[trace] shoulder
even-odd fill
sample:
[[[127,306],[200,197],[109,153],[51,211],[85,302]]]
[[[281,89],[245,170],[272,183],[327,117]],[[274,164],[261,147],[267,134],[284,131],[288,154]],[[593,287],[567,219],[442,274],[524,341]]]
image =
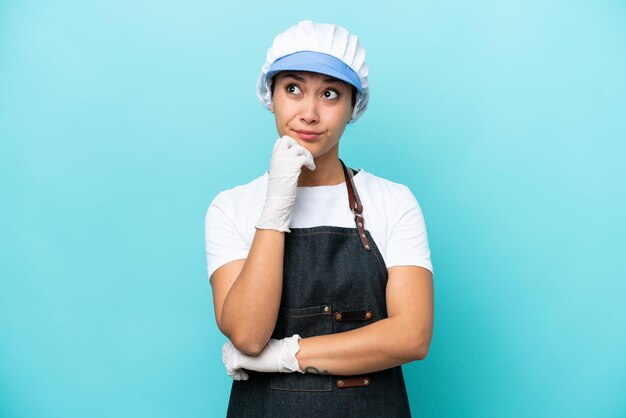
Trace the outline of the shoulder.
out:
[[[421,208],[417,200],[409,188],[402,184],[387,180],[369,173],[363,172],[355,176],[355,182],[361,175],[360,184],[356,184],[364,206],[364,211],[368,211],[367,217],[373,234],[383,253],[387,267],[400,266],[420,266],[432,271],[426,226]]]
[[[245,202],[250,202],[256,200],[259,196],[263,197],[266,193],[267,187],[268,174],[264,172],[264,174],[254,179],[248,183],[231,188],[218,193],[210,204],[209,209],[213,208],[227,210],[240,206]]]
[[[382,202],[396,206],[399,203],[407,202],[412,204],[417,203],[415,198],[409,187],[403,184],[391,181],[373,174],[361,169],[354,178],[357,189],[361,195],[365,193],[378,200],[378,202]]]
[[[240,185],[220,192],[211,202],[207,210],[205,218],[205,222],[207,226],[212,225],[211,230],[214,230],[216,225],[226,222],[232,223],[243,227],[247,227],[251,218],[258,217],[264,201],[267,190],[267,185],[268,175],[265,173],[246,184]]]
[[[384,229],[386,235],[390,236],[397,227],[406,224],[411,224],[420,227],[424,227],[424,223],[422,209],[410,188],[403,184],[391,181],[361,170],[355,177],[355,181],[360,180],[355,184],[363,203],[364,207],[372,221]]]

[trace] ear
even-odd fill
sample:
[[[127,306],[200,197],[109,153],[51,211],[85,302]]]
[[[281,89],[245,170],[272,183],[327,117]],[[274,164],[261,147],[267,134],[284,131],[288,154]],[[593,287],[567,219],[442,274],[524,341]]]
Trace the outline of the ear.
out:
[[[274,101],[270,102],[269,107],[270,112],[274,113],[274,107],[273,102]]]

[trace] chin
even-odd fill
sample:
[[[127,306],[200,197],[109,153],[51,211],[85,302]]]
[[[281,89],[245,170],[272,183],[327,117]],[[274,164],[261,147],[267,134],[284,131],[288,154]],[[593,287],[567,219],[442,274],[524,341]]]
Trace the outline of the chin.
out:
[[[323,150],[319,149],[315,144],[305,143],[301,142],[301,145],[309,151],[312,155],[314,159],[316,159],[326,154],[327,153]]]

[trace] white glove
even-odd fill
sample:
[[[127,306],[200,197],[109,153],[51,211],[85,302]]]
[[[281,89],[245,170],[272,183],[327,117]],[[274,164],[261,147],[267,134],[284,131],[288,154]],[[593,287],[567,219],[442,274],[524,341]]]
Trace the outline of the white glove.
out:
[[[224,364],[227,371],[233,380],[248,380],[248,375],[243,369],[269,373],[275,372],[284,373],[291,373],[296,371],[304,373],[300,368],[296,358],[296,354],[299,350],[298,340],[302,338],[297,334],[290,337],[279,340],[275,339],[270,339],[262,351],[256,356],[249,356],[242,353],[229,341],[224,344],[222,350]]]
[[[257,222],[256,228],[263,229],[271,229],[289,233],[289,225],[291,221],[291,212],[295,201],[298,179],[303,165],[311,170],[315,170],[315,164],[311,153],[294,139],[286,135],[276,141],[273,150],[270,165],[268,186],[265,204],[261,216]]]

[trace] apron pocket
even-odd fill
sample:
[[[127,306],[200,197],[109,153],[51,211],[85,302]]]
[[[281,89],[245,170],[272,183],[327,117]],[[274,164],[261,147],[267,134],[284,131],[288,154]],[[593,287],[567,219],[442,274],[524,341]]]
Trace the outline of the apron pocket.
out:
[[[296,372],[292,373],[282,373],[272,374],[270,378],[270,389],[275,390],[306,392],[326,392],[331,391],[332,377],[327,375],[305,374]]]
[[[297,333],[303,338],[321,335],[332,334],[332,307],[329,305],[319,305],[317,306],[298,308],[287,308],[281,307],[279,313],[274,331],[271,338],[280,339],[290,337]]]

